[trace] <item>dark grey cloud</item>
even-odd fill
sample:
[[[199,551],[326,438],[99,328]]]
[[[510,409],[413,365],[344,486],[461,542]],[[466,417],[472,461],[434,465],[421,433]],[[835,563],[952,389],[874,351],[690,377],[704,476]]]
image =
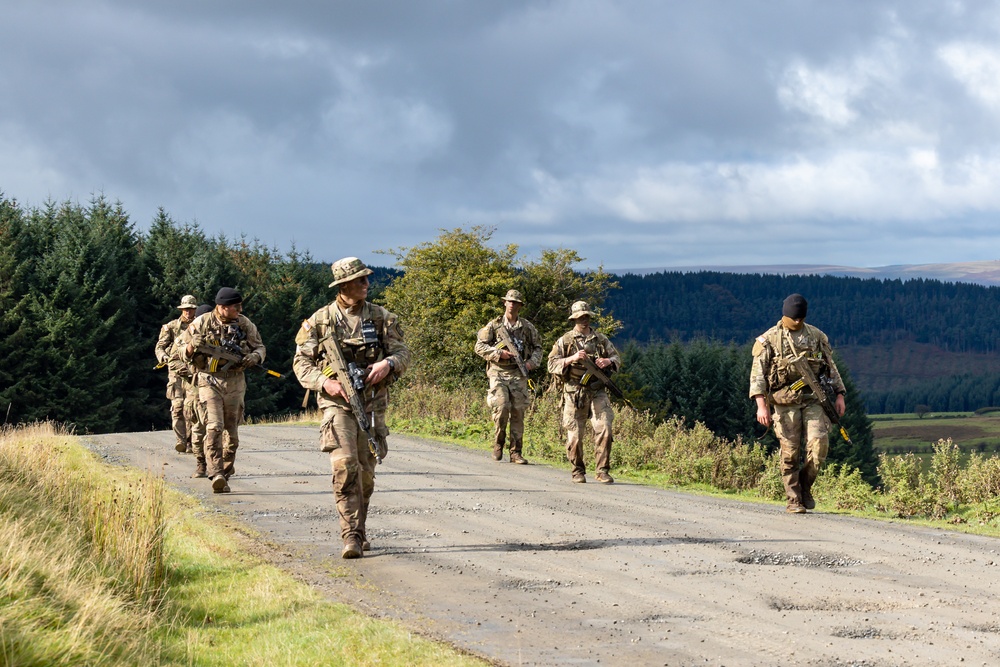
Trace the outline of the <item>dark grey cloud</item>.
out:
[[[518,243],[529,255],[544,247],[569,247],[610,268],[706,264],[831,263],[874,265],[990,259],[1000,202],[1000,60],[1000,12],[993,3],[886,0],[653,1],[571,0],[540,2],[163,2],[7,0],[0,8],[0,191],[34,205],[49,197],[86,199],[96,191],[122,201],[141,226],[162,206],[179,221],[196,221],[211,232],[244,233],[286,249],[292,241],[323,259],[353,253],[378,261],[372,250],[430,241],[440,229],[479,223],[497,226],[496,241]]]

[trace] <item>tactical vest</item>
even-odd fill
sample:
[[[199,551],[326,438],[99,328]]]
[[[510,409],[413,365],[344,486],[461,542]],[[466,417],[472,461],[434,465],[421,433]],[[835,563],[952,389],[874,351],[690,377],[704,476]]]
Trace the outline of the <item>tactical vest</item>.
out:
[[[208,318],[208,323],[204,330],[204,340],[208,345],[221,346],[225,343],[239,350],[240,354],[244,356],[250,352],[246,330],[241,324],[246,318],[241,315],[233,322],[223,323],[213,312],[203,316]],[[217,373],[227,371],[234,371],[236,364],[229,360],[203,354],[196,354],[192,362],[199,370],[210,373]]]
[[[592,391],[596,391],[604,387],[604,384],[592,376],[582,364],[573,363],[566,366],[568,372],[565,378],[567,387],[583,386]],[[595,335],[584,342],[583,348],[587,355],[593,359],[607,356],[607,351],[601,340]],[[580,350],[577,344],[577,339],[573,330],[563,335],[560,340],[560,346],[565,356],[569,356]]]
[[[525,354],[525,344],[523,338],[525,328],[523,324],[515,329],[506,328],[504,318],[501,314],[501,316],[492,321],[492,332],[493,340],[489,342],[499,349],[504,349],[504,344],[501,340],[498,331],[501,327],[505,328],[518,353],[522,360],[527,361]],[[502,359],[492,362],[495,364],[509,370],[517,369],[517,362],[512,359]]]
[[[315,320],[317,335],[320,340],[329,335],[335,335],[347,363],[354,363],[362,368],[373,364],[386,356],[384,347],[383,332],[385,328],[384,311],[365,301],[360,314],[361,322],[361,337],[348,337],[355,332],[349,330],[347,321],[339,316],[335,305],[331,304],[316,313]]]
[[[800,375],[791,365],[790,360],[798,354],[805,354],[810,366],[817,377],[828,374],[827,364],[821,349],[811,350],[801,350],[793,349],[793,345],[789,339],[790,333],[782,327],[778,326],[764,338],[772,353],[772,360],[768,370],[768,386],[771,392],[777,392],[787,387],[800,379]],[[804,393],[811,393],[810,390]]]

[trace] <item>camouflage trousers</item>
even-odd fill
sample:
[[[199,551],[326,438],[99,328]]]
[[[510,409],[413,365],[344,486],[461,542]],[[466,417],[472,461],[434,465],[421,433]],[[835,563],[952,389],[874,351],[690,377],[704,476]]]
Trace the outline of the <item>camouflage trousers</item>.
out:
[[[374,489],[376,459],[370,451],[366,434],[360,427],[352,412],[338,406],[325,406],[320,434],[322,450],[329,453],[332,472],[333,491],[338,512],[342,539],[353,537],[363,542],[366,538],[366,521],[370,499]],[[380,438],[385,438],[388,434],[383,413],[375,412],[373,432]]]
[[[175,435],[176,444],[181,445],[185,448],[191,444],[190,427],[185,416],[186,383],[186,379],[178,375],[171,374],[168,380],[166,396],[171,402],[171,419],[172,429]]]
[[[610,460],[612,441],[612,430],[614,414],[606,392],[603,388],[593,393],[582,388],[572,391],[565,391],[563,395],[562,416],[562,425],[568,435],[566,445],[568,460],[572,465],[574,474],[583,474],[586,468],[582,443],[582,432],[589,417],[593,431],[595,454],[595,469],[599,472],[608,472],[610,468]]]
[[[184,414],[190,436],[190,441],[194,455],[197,461],[201,462],[205,461],[204,442],[206,431],[207,414],[205,406],[199,398],[199,389],[195,378],[194,382],[186,383],[186,390],[184,402]]]
[[[828,454],[830,423],[819,403],[802,405],[774,405],[774,430],[780,444],[781,468],[782,479],[788,501],[801,503],[804,495],[808,495]],[[801,451],[805,447],[805,461],[800,464]]]
[[[210,479],[220,474],[228,477],[232,474],[236,452],[239,446],[238,427],[243,419],[246,384],[243,372],[237,372],[230,374],[218,374],[198,373],[199,401],[204,404],[206,417],[204,445],[206,464],[206,474]],[[228,440],[223,437],[223,430],[228,436]]]
[[[522,450],[525,414],[531,402],[531,396],[526,379],[519,372],[515,375],[502,371],[489,374],[489,387],[486,399],[494,424],[494,449],[502,452],[508,427],[510,435],[509,452],[520,454]]]

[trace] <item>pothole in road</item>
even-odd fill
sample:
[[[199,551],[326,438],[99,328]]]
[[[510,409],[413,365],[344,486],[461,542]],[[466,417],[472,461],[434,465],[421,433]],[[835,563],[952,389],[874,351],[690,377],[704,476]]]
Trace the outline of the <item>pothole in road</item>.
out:
[[[572,585],[553,580],[539,581],[512,578],[503,580],[498,583],[498,587],[505,590],[537,591],[546,590],[551,590]]]
[[[737,559],[738,563],[746,564],[776,566],[790,565],[803,567],[824,568],[834,568],[849,567],[863,564],[863,561],[846,557],[826,554],[817,554],[770,552],[753,550]]]
[[[1000,634],[1000,625],[994,624],[978,624],[976,625],[971,625],[965,626],[970,630],[981,633],[985,633]]]
[[[856,627],[854,628],[841,628],[832,632],[832,636],[840,638],[851,639],[897,639],[893,633],[883,631],[874,627]]]
[[[603,541],[584,540],[567,542],[542,544],[512,543],[502,545],[501,549],[504,551],[566,551],[589,550],[599,549],[608,545]]]
[[[901,607],[898,603],[884,600],[875,601],[869,600],[852,600],[823,598],[806,601],[771,598],[767,603],[770,608],[779,611],[792,611],[861,612],[876,612],[893,610]]]

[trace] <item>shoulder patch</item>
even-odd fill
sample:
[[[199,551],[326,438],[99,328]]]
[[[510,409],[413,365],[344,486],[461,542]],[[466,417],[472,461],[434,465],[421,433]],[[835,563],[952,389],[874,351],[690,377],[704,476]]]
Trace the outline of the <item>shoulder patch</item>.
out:
[[[301,324],[303,330],[307,332],[311,330],[312,326],[310,323],[308,319],[304,320],[303,319],[302,326]]]
[[[762,345],[766,344],[767,342],[766,338],[762,335],[756,338],[756,341]]]

